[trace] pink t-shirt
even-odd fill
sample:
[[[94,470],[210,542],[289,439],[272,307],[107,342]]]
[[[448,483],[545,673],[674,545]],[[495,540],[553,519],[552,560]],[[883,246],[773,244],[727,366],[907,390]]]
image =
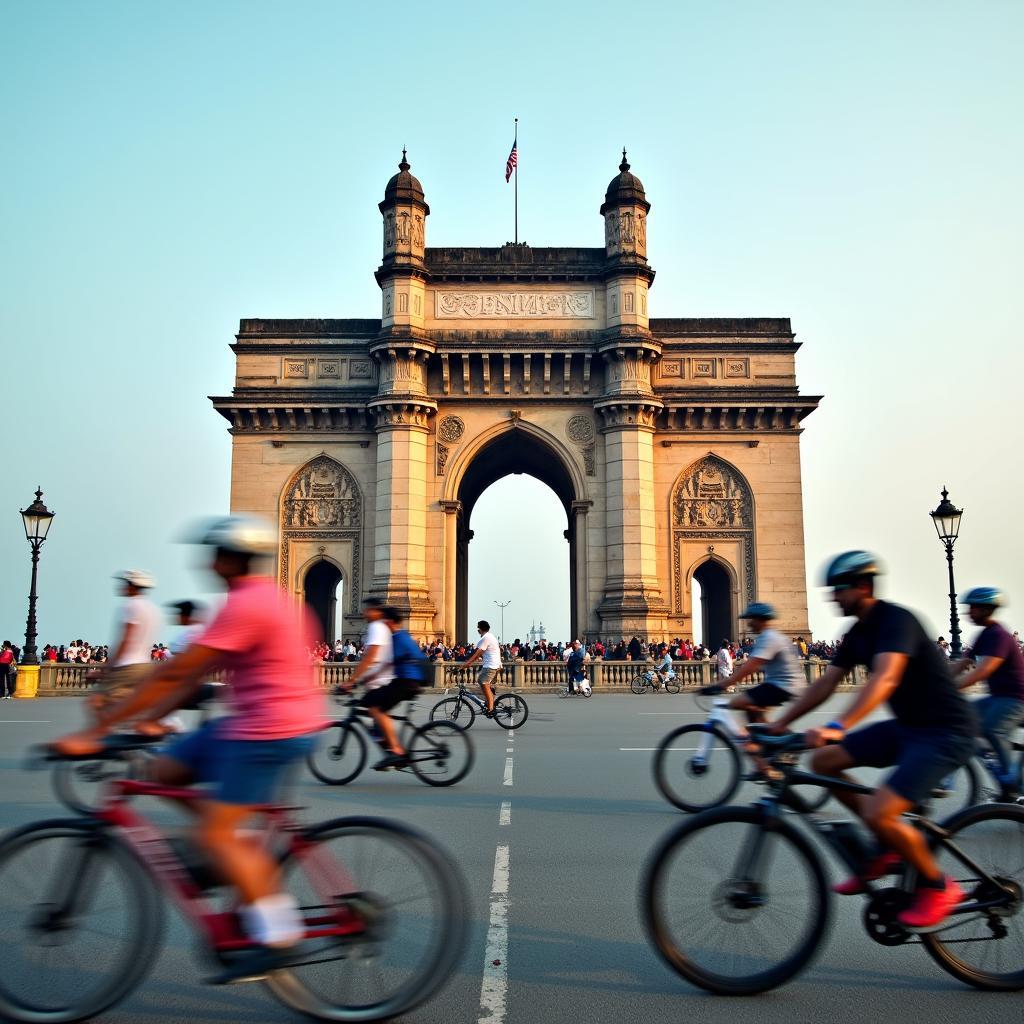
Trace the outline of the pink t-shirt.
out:
[[[316,666],[310,664],[306,651],[316,640],[309,612],[290,601],[270,577],[243,577],[232,584],[224,607],[194,643],[223,652],[222,666],[228,669],[233,713],[224,737],[232,739],[259,740],[291,738],[323,728],[328,712],[326,699],[317,686]]]

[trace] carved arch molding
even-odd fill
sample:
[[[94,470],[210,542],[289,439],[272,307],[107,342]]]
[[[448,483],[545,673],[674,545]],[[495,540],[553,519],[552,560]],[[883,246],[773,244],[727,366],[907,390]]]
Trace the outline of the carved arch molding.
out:
[[[684,580],[681,555],[684,541],[726,541],[738,543],[742,564],[734,566],[737,576],[743,583],[746,593],[740,595],[740,600],[751,601],[757,599],[754,518],[754,503],[751,489],[739,471],[720,457],[709,454],[691,465],[679,477],[671,495],[670,515],[673,561],[673,614],[683,615]]]
[[[360,611],[361,585],[361,558],[363,515],[362,495],[356,479],[348,469],[326,454],[321,454],[303,466],[291,477],[282,493],[280,518],[281,528],[281,551],[279,577],[282,588],[289,588],[291,541],[350,541],[352,545],[351,579],[345,580],[350,612],[354,614]]]

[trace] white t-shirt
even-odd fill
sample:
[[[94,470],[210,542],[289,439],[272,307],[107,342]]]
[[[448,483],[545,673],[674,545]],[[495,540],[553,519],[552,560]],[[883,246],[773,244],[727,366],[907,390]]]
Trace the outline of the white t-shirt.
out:
[[[764,672],[765,681],[791,693],[802,688],[806,680],[797,656],[797,650],[791,642],[777,630],[765,629],[757,636],[754,646],[750,652],[750,657],[765,661]]]
[[[173,640],[169,648],[171,656],[175,656],[181,653],[194,643],[206,630],[206,626],[202,623],[198,623],[184,628],[174,641]]]
[[[393,646],[391,629],[382,619],[369,623],[365,638],[365,648],[376,646],[378,649],[373,664],[369,670],[365,685],[367,690],[372,690],[385,685],[393,679]]]
[[[151,660],[151,653],[159,631],[161,620],[160,612],[153,603],[141,595],[125,597],[118,611],[117,629],[119,636],[123,634],[124,626],[130,624],[134,627],[130,641],[113,667],[140,664],[148,664]]]
[[[716,662],[719,678],[725,678],[731,676],[733,669],[733,659],[728,649],[724,647],[716,653]]]
[[[500,669],[502,665],[500,653],[500,648],[497,640],[491,632],[486,632],[480,638],[475,648],[483,651],[482,667],[486,669]]]

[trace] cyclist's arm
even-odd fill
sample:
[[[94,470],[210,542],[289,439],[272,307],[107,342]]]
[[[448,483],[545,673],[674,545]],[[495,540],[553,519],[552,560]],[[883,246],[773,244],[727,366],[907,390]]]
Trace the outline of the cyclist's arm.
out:
[[[130,640],[134,635],[136,624],[127,621],[123,626],[123,630],[116,649],[109,659],[110,663],[116,665],[119,663],[121,657],[128,646]]]
[[[483,650],[480,648],[475,648],[469,657],[463,662],[463,666],[467,666],[472,664],[483,656]]]
[[[765,659],[755,657],[751,657],[732,673],[729,679],[730,684],[735,684],[752,675],[762,670],[767,663]]]
[[[782,733],[793,722],[805,714],[817,707],[831,696],[848,671],[838,665],[829,665],[821,677],[808,687],[801,697],[775,720],[769,727],[771,731]]]
[[[371,671],[376,663],[380,645],[373,645],[365,648],[364,652],[347,684],[346,689],[354,688],[360,682],[365,681],[364,677],[372,678],[378,673]]]
[[[868,679],[848,709],[838,716],[837,720],[846,732],[888,699],[899,684],[904,674],[909,658],[905,654],[893,652],[882,652],[875,656]]]
[[[976,667],[957,678],[957,685],[962,691],[975,683],[984,681],[991,677],[999,667],[1003,664],[1005,659],[993,656],[983,656]]]

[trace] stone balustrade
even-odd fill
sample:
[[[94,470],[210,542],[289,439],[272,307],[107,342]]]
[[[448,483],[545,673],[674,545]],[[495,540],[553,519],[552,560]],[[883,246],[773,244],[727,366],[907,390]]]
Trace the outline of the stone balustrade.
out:
[[[567,680],[564,663],[514,660],[505,663],[496,680],[496,688],[553,692],[563,689]],[[94,685],[85,677],[99,666],[47,663],[40,667],[38,693],[17,696],[61,696],[87,693]],[[588,677],[595,692],[628,692],[633,676],[654,664],[646,663],[596,660],[586,665]],[[460,680],[467,686],[475,686],[478,663],[468,667],[458,662],[437,662],[432,665],[433,677],[431,685],[435,690],[456,689]],[[680,661],[673,663],[677,678],[684,689],[694,689],[711,684],[717,678],[713,663],[706,661]],[[355,663],[324,663],[318,667],[321,687],[331,688],[347,682],[353,674]],[[824,661],[809,660],[801,663],[809,683],[821,676],[828,664]],[[844,688],[863,682],[863,671],[859,669],[845,681]],[[758,673],[748,685],[760,682],[762,678]]]

